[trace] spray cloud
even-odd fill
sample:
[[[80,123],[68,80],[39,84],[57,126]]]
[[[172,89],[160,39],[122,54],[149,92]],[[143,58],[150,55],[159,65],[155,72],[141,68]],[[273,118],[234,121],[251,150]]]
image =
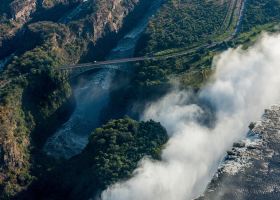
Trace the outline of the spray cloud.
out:
[[[228,50],[214,60],[214,64],[216,71],[211,82],[205,87],[201,91],[198,95],[198,99],[209,102],[215,109],[216,121],[214,127],[209,127],[201,125],[198,121],[200,117],[204,115],[204,109],[198,105],[189,102],[190,95],[189,92],[175,90],[158,101],[148,106],[143,116],[143,119],[153,119],[161,122],[166,128],[171,138],[162,153],[162,161],[154,161],[146,158],[142,160],[132,178],[126,181],[115,184],[104,191],[101,196],[103,200],[187,200],[192,199],[202,194],[217,168],[227,149],[229,149],[234,141],[241,139],[245,136],[250,122],[258,119],[266,108],[280,100],[280,65],[279,61],[280,55],[280,35],[272,35],[264,34],[257,44],[247,50],[243,50],[240,48]]]

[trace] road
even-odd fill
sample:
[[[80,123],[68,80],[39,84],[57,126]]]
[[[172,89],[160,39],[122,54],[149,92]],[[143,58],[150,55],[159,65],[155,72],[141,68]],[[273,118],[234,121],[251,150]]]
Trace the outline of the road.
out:
[[[240,30],[244,14],[246,3],[247,0],[240,0],[240,6],[239,4],[240,8],[239,11],[239,15],[237,23],[235,30],[234,35],[238,34],[238,33]]]
[[[230,21],[236,7],[237,0],[230,0],[228,7],[226,16],[223,22],[223,26],[222,26],[224,30],[227,30],[230,25]]]

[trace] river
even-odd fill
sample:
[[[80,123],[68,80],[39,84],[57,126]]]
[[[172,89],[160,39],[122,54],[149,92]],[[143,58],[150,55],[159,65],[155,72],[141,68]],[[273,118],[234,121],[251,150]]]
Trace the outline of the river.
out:
[[[74,94],[77,104],[75,109],[69,120],[61,126],[53,136],[48,139],[45,145],[44,150],[47,154],[59,158],[69,158],[81,152],[85,147],[87,145],[89,136],[95,128],[101,125],[99,119],[102,110],[109,103],[109,99],[111,82],[115,75],[115,70],[104,69],[90,75],[90,78],[83,79],[81,78],[78,84],[73,88]],[[141,35],[148,25],[149,18],[153,16],[161,4],[162,0],[156,0],[144,16],[133,29],[120,40],[117,45],[109,54],[106,58],[108,60],[120,58],[125,58],[133,56],[136,44]]]
[[[14,55],[15,54],[11,54],[11,55],[6,57],[1,60],[0,61],[0,71],[4,70],[3,69],[11,59]]]

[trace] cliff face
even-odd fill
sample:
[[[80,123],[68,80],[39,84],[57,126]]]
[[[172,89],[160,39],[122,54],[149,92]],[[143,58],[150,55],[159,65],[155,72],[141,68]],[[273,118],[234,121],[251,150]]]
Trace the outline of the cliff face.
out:
[[[17,0],[10,2],[7,0],[6,6],[3,5],[3,9],[0,9],[0,35],[0,58],[3,58],[16,51],[18,43],[24,36],[24,32],[19,30],[25,30],[25,25],[39,21],[50,21],[61,24],[66,24],[76,36],[79,39],[86,40],[93,43],[91,46],[95,46],[98,40],[109,35],[114,37],[120,30],[122,28],[127,16],[133,11],[136,6],[141,5],[146,6],[150,3],[146,1],[132,0],[127,1],[123,0],[110,1],[108,0],[93,0],[89,1],[73,0],[46,0],[42,1],[38,0],[30,0],[26,1],[22,0]],[[8,9],[7,11],[4,7]]]
[[[25,1],[21,0],[15,0],[17,1],[13,1],[10,5],[10,12],[12,16],[12,18],[16,21],[20,22],[24,24],[28,19],[29,21],[30,16],[36,9],[36,4],[37,4],[36,0],[29,0]]]
[[[93,9],[98,9],[98,10],[95,15],[90,19],[92,19],[91,23],[93,24],[93,41],[95,42],[104,35],[104,30],[111,32],[118,32],[121,27],[122,27],[124,19],[131,11],[139,1],[140,0],[134,0],[126,1],[120,0],[110,1],[104,4],[104,0],[99,2],[95,1],[96,3],[97,4],[93,5]]]
[[[23,35],[21,29],[22,30],[25,25],[38,16],[36,13],[40,13],[44,10],[49,10],[54,7],[60,5],[61,2],[54,1],[26,0],[4,0],[3,5],[1,1],[0,10],[0,59],[7,56],[12,53],[16,51],[18,43],[21,38],[15,38]],[[65,1],[63,5],[68,6],[74,4],[74,1]]]
[[[53,69],[68,63],[77,63],[88,51],[99,52],[105,52],[114,44],[105,45],[99,49],[90,49],[89,46],[94,46],[109,35],[114,37],[109,41],[117,41],[118,32],[122,30],[128,17],[132,20],[135,13],[135,8],[141,6],[148,6],[150,2],[145,0],[140,1],[136,0],[95,0],[83,2],[74,0],[48,0],[42,1],[24,0],[8,1],[1,5],[0,36],[0,57],[15,54],[9,61],[0,75],[0,83],[5,82],[4,86],[0,84],[0,180],[0,198],[9,199],[28,187],[43,169],[36,166],[41,166],[36,156],[45,140],[66,117],[69,113],[68,105],[71,105],[71,89],[66,76]],[[9,14],[4,8],[10,8]],[[36,175],[30,171],[36,171]],[[20,30],[20,34],[15,35]]]
[[[36,12],[36,7],[37,3],[36,0],[13,0],[15,1],[4,0],[4,1],[0,8],[0,46],[3,41],[8,39],[14,36],[17,31],[18,30],[29,20],[30,20],[32,13]]]
[[[279,169],[280,155],[280,106],[278,105],[266,110],[261,121],[250,125],[251,130],[249,133],[247,139],[234,145],[232,151],[229,150],[225,163],[219,171],[216,178],[212,182],[206,192],[204,197],[199,199],[211,200],[218,199],[222,200],[233,199],[253,199],[257,200],[272,199],[280,199],[280,190],[279,183],[280,173]]]

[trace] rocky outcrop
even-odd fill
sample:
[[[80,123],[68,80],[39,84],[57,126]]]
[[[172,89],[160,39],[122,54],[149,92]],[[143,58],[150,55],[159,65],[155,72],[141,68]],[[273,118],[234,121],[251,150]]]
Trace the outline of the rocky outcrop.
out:
[[[279,184],[280,172],[280,168],[279,164],[280,160],[280,106],[276,105],[266,110],[261,121],[250,125],[251,130],[248,135],[248,138],[241,142],[245,145],[238,145],[228,152],[226,159],[224,163],[219,170],[216,176],[209,186],[204,196],[199,199],[204,200],[226,200],[230,199],[235,200],[249,200],[280,199],[280,188]]]
[[[32,13],[36,12],[36,7],[37,3],[36,0],[15,0],[10,2],[5,0],[2,4],[6,4],[5,9],[4,8],[0,14],[0,19],[5,19],[0,21],[0,47],[1,45],[1,41],[2,41],[9,38],[14,36],[18,29],[19,29],[29,20],[30,20]]]
[[[105,1],[99,1],[101,2],[94,1],[98,4],[94,5],[93,6],[93,10],[99,7],[103,8],[97,11],[93,17],[92,16],[91,22],[93,26],[93,41],[95,42],[104,35],[104,30],[108,29],[108,31],[117,32],[119,31],[123,24],[124,19],[131,11],[139,1],[140,0],[134,0],[126,1],[120,0],[116,0],[114,1],[110,1],[106,3],[103,2]]]
[[[51,17],[48,14],[47,17],[40,17],[46,15],[46,10],[50,10],[54,7],[60,5],[65,5],[65,7],[69,6],[78,2],[78,0],[71,0],[59,1],[51,0],[47,1],[33,0],[14,0],[12,1],[4,0],[2,7],[0,5],[0,59],[9,56],[9,54],[13,53],[17,50],[19,42],[22,39],[24,31],[20,31],[24,26],[32,20],[36,20],[36,18],[40,18],[37,21],[41,18],[46,20]],[[68,9],[62,9],[64,13]],[[55,12],[62,13],[58,11],[60,10],[55,10]],[[50,15],[54,15],[51,12]]]
[[[15,20],[23,24],[28,20],[30,19],[30,15],[36,10],[36,4],[37,4],[36,0],[15,0],[17,1],[13,1],[10,5],[10,12],[12,16],[13,20]]]
[[[136,19],[130,16],[139,16],[144,9],[152,3],[145,0],[118,0],[114,1],[108,0],[94,0],[90,1],[72,0],[46,0],[42,1],[36,0],[30,0],[26,1],[20,0],[15,0],[10,4],[6,4],[11,12],[1,11],[0,16],[5,16],[6,20],[2,22],[0,20],[0,59],[5,57],[18,50],[18,44],[24,37],[24,31],[19,32],[20,29],[27,23],[34,21],[50,21],[58,23],[66,24],[79,39],[85,40],[86,44],[90,42],[89,47],[89,51],[96,51],[98,48],[101,53],[93,53],[90,57],[98,55],[102,57],[104,54],[97,44],[100,39],[104,39],[103,45],[98,44],[103,47],[106,42],[105,48],[111,48],[116,42],[118,33],[122,30],[124,24],[133,24]],[[135,9],[136,14],[132,13]],[[141,9],[136,10],[137,7]]]

